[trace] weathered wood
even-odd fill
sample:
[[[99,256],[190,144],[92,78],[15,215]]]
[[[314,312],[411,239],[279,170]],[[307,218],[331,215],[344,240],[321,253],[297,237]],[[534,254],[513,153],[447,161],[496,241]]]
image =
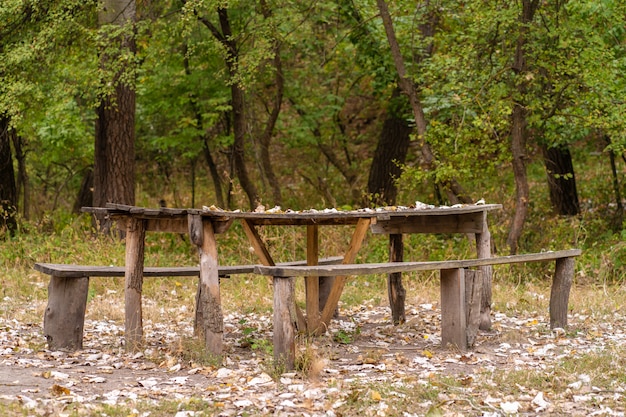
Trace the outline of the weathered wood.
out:
[[[294,278],[273,277],[273,284],[274,291],[273,298],[273,333],[274,359],[276,366],[284,366],[285,370],[290,370],[294,369],[295,359],[295,327],[297,319],[295,311]]]
[[[199,247],[201,247],[203,243],[203,234],[204,234],[203,230],[202,219],[199,215],[195,215],[189,214],[187,221],[188,231],[191,243]]]
[[[49,349],[54,350],[64,349],[73,350],[80,350],[83,346],[83,333],[85,312],[88,293],[89,277],[77,278],[68,278],[52,276],[48,288],[48,302],[44,316],[44,336],[46,337]]]
[[[310,334],[316,334],[319,328],[320,312],[319,301],[320,303],[319,288],[319,277],[315,276],[309,276],[305,278],[307,326],[307,332]],[[319,233],[318,226],[310,224],[307,228],[307,265],[314,266],[318,264],[319,246]]]
[[[196,308],[199,313],[195,316],[201,320],[197,325],[199,332],[204,338],[208,350],[215,355],[221,355],[223,351],[223,315],[221,307],[221,298],[219,284],[217,249],[215,237],[211,220],[202,220],[202,226],[203,234],[202,241],[202,245],[198,247],[200,262],[200,274]]]
[[[457,268],[455,269],[442,269],[440,272],[441,284],[440,288],[441,294],[441,328],[442,346],[446,347],[451,344],[461,350],[467,350],[467,345],[465,299],[465,281],[463,268]]]
[[[387,285],[388,289],[388,295],[392,317],[392,321],[395,326],[403,323],[406,321],[405,310],[406,291],[402,283],[402,272],[388,273]],[[404,253],[403,248],[403,234],[391,234],[389,237],[389,258],[390,262],[402,262]]]
[[[330,276],[336,276],[335,281],[321,315],[321,321],[327,328],[328,326],[337,306],[347,277],[336,274],[327,274]],[[371,218],[360,218],[353,234],[348,248],[344,256],[343,262],[348,264],[354,262],[357,254],[362,245],[364,239],[371,222]],[[298,274],[285,274],[287,275],[276,274],[279,276],[294,276]],[[326,274],[315,274],[318,276],[325,276]],[[320,268],[318,266],[308,268]]]
[[[36,263],[34,269],[45,274],[68,278],[95,277],[125,277],[125,267],[117,266],[85,265],[66,264]],[[144,267],[143,277],[168,277],[199,276],[199,266],[186,266],[184,267]],[[247,265],[219,266],[219,276],[223,279],[232,275],[245,274],[254,274],[254,264]],[[322,258],[318,260],[318,264],[337,264],[343,260],[343,256],[336,256],[334,257]],[[300,260],[276,264],[285,266],[290,265],[306,265],[306,260]]]
[[[470,268],[479,266],[556,260],[562,258],[575,257],[581,254],[581,249],[569,249],[571,250],[553,251],[486,258],[437,261],[411,262],[399,262],[356,264],[344,259],[345,264],[309,266],[285,266],[279,265],[271,267],[259,265],[255,266],[254,270],[257,274],[273,276],[303,276],[307,275],[328,276],[351,275],[384,274],[399,272],[420,271],[461,268]]]
[[[469,213],[449,214],[445,216],[440,215],[400,217],[400,216],[391,217],[387,220],[377,219],[376,224],[373,224],[371,228],[373,233],[378,234],[401,234],[424,233],[478,233],[482,231],[482,220],[485,213],[479,212],[474,213]]]
[[[567,315],[568,311],[569,296],[575,270],[575,263],[573,258],[564,258],[556,260],[556,266],[551,289],[550,306],[550,325],[552,329],[557,328],[566,328],[568,321]]]
[[[492,293],[492,281],[493,269],[491,264],[479,266],[479,268],[482,272],[482,289],[481,304],[480,329],[485,330],[491,330],[491,315]],[[480,214],[483,218],[482,223],[482,230],[475,235],[477,254],[477,258],[491,258],[491,236],[488,228],[487,213],[485,212]]]
[[[467,345],[469,348],[473,347],[479,330],[481,319],[481,303],[483,284],[483,272],[480,270],[474,270],[464,269],[465,281],[466,322],[467,327],[466,331]]]
[[[132,218],[127,221],[126,237],[125,276],[125,337],[127,349],[133,351],[137,350],[141,347],[143,334],[142,321],[142,292],[144,261],[145,229],[146,225],[145,220]]]

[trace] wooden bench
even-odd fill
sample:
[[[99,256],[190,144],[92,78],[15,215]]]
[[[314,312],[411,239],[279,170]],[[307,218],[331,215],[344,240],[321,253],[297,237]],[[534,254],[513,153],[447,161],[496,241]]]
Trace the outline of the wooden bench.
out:
[[[44,317],[44,334],[50,349],[66,349],[73,350],[82,349],[84,321],[87,301],[89,277],[125,277],[125,267],[115,266],[82,265],[68,264],[36,263],[33,269],[51,276],[48,288],[48,302]],[[186,267],[144,267],[143,277],[170,277],[199,276],[200,272],[199,267],[194,266]],[[235,266],[219,266],[218,270],[220,278],[226,278],[234,275],[254,273],[255,265],[239,265]],[[341,262],[344,257],[338,256],[320,259],[319,264],[329,264]],[[305,265],[307,261],[297,261],[279,264],[283,266]]]
[[[358,275],[399,273],[413,271],[440,270],[441,282],[441,331],[443,347],[451,344],[462,350],[473,346],[479,323],[482,286],[482,272],[468,269],[482,266],[545,261],[556,261],[549,306],[551,328],[565,328],[567,324],[567,315],[570,290],[574,274],[574,258],[582,254],[580,249],[565,250],[477,259],[417,262],[402,262],[359,264],[348,264],[305,266],[258,266],[254,268],[255,273],[274,277],[274,351],[275,359],[292,363],[295,346],[293,316],[293,283],[291,277],[302,276],[334,276],[345,281],[345,276]]]

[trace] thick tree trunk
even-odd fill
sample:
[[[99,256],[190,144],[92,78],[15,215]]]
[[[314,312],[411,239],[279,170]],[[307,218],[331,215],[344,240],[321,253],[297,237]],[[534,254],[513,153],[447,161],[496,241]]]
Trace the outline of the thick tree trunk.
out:
[[[8,118],[0,116],[0,236],[7,230],[11,235],[16,231],[17,227],[16,215],[17,199],[17,191],[16,187],[11,146],[12,137],[15,133],[10,126]]]
[[[573,165],[571,155],[567,147],[549,147],[542,144],[542,150],[547,176],[550,198],[552,205],[557,214],[564,215],[577,215],[580,211]]]
[[[111,80],[102,80],[106,83],[113,83],[114,87],[112,94],[102,98],[97,110],[95,146],[94,185],[93,204],[98,207],[103,207],[108,202],[133,205],[135,201],[135,97],[134,86],[126,84],[120,77],[120,73],[116,72]],[[114,24],[122,26],[129,24],[134,24],[135,14],[135,0],[106,0],[98,17],[99,25]],[[110,40],[119,43],[121,49],[116,55],[102,54],[100,63],[103,69],[109,70],[119,58],[122,49],[127,48],[131,53],[135,53],[135,44],[133,39],[125,37]],[[109,230],[110,224],[102,224],[104,232]]]
[[[413,130],[404,119],[390,113],[384,122],[381,136],[376,148],[370,171],[368,183],[368,193],[371,197],[372,201],[375,205],[392,205],[396,203],[397,191],[396,180],[402,175],[402,169],[401,165],[404,163],[410,142],[410,134]]]

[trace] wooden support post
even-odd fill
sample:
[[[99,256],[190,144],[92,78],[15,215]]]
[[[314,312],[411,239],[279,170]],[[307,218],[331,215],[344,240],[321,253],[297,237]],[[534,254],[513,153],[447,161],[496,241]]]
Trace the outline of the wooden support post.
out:
[[[320,317],[319,296],[319,277],[315,276],[305,277],[306,301],[307,327],[307,332],[310,334],[315,334],[318,330]],[[318,255],[319,233],[317,225],[309,225],[307,228],[307,256],[306,254],[307,265],[313,266],[318,264]]]
[[[403,323],[406,321],[405,310],[406,291],[402,283],[402,273],[389,273],[387,282],[388,286],[388,294],[393,324],[398,325]],[[403,262],[403,234],[389,234],[389,262]]]
[[[273,286],[274,290],[273,299],[273,332],[274,360],[276,366],[284,366],[286,370],[290,370],[294,369],[295,359],[295,326],[297,319],[295,311],[294,279],[285,277],[273,277]]]
[[[482,292],[483,288],[482,271],[476,270],[464,269],[466,312],[467,336],[467,346],[470,348],[474,346],[480,324],[480,316]]]
[[[48,302],[44,316],[44,333],[50,350],[66,349],[71,350],[80,350],[83,346],[83,336],[84,322],[89,282],[89,277],[77,278],[67,278],[52,276],[48,288]]]
[[[218,260],[217,247],[212,222],[208,219],[204,219],[199,215],[190,215],[188,220],[190,237],[198,249],[200,260],[200,275],[198,291],[196,298],[197,303],[196,307],[197,311],[196,320],[201,322],[196,323],[196,329],[198,334],[204,337],[206,347],[212,354],[221,355],[223,350],[223,316],[221,306],[221,299],[219,283]]]
[[[456,346],[459,350],[467,350],[465,298],[465,289],[464,268],[456,268],[454,269],[443,269],[440,271],[441,279],[441,310],[442,346],[445,347],[449,344]]]
[[[551,289],[550,306],[550,325],[551,329],[558,328],[566,329],[568,321],[567,315],[568,311],[569,296],[575,270],[575,263],[574,258],[561,258],[556,260],[556,266]]]
[[[126,237],[125,284],[125,336],[127,349],[132,351],[137,350],[141,347],[143,334],[142,321],[142,293],[146,221],[141,219],[131,218],[127,220]]]
[[[479,266],[479,268],[482,272],[482,279],[483,283],[481,301],[481,307],[480,330],[491,330],[491,317],[492,289],[492,283],[493,269],[492,265]],[[475,240],[476,238],[477,256],[479,258],[491,258],[491,236],[488,228],[487,217],[487,212],[482,212],[482,218],[481,233],[476,233]]]
[[[362,245],[364,239],[371,222],[371,218],[360,218],[358,221],[349,246],[344,256],[343,264],[348,264],[353,263],[359,250]],[[321,321],[327,328],[336,308],[345,284],[346,276],[336,276],[334,283],[321,315]]]

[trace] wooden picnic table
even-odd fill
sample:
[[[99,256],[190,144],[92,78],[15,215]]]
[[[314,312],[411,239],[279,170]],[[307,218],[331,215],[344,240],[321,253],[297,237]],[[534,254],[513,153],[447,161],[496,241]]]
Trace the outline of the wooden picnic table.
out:
[[[319,227],[343,225],[354,227],[350,242],[343,255],[343,264],[353,263],[368,231],[390,236],[390,262],[403,261],[402,235],[413,233],[453,233],[476,234],[477,258],[491,258],[490,236],[487,223],[487,212],[502,208],[499,204],[464,205],[456,207],[364,209],[350,211],[322,210],[259,212],[227,211],[218,209],[150,208],[113,204],[108,204],[105,208],[85,207],[83,211],[107,216],[119,222],[126,232],[125,283],[125,336],[128,347],[139,346],[142,336],[141,294],[144,266],[144,243],[146,231],[189,233],[191,242],[198,247],[200,276],[196,304],[196,322],[209,350],[216,354],[222,354],[223,334],[223,319],[219,286],[217,234],[226,232],[234,220],[240,221],[252,247],[264,266],[275,266],[274,260],[258,232],[258,226],[303,226],[307,228],[307,265],[317,265],[319,257]],[[345,276],[332,277],[332,286],[321,310],[319,295],[319,276],[305,277],[306,299],[306,316],[296,308],[298,327],[311,333],[316,333],[328,326],[339,301],[346,280]],[[395,323],[404,320],[404,293],[399,272],[389,276],[389,296]],[[489,307],[491,303],[491,265],[481,266],[485,283],[482,301],[486,320],[489,320]],[[275,325],[286,321],[275,317]]]

